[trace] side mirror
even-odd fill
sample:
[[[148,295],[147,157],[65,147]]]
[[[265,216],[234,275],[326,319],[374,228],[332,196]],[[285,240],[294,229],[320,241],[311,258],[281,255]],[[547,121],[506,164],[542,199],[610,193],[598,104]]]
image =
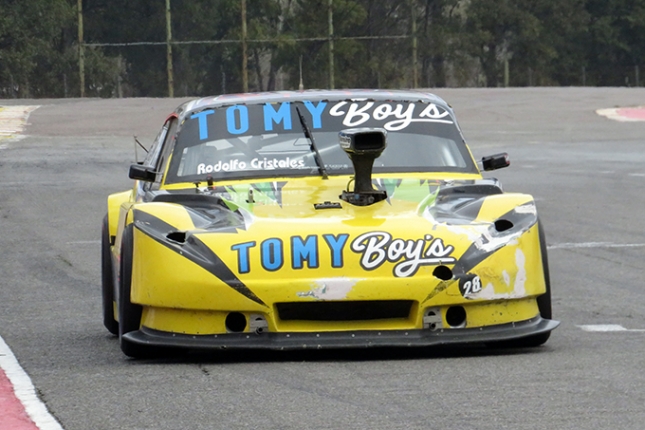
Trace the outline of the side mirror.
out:
[[[492,156],[483,157],[481,161],[484,171],[490,171],[499,169],[504,168],[510,166],[510,159],[508,153],[499,153],[501,154],[490,155]]]
[[[129,171],[129,178],[131,179],[140,180],[146,182],[154,182],[156,178],[156,173],[152,167],[140,165],[141,164],[131,164]]]

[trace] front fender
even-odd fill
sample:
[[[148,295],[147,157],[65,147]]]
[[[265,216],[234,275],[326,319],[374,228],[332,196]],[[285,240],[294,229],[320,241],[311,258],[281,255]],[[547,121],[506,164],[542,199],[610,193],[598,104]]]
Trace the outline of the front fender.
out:
[[[517,193],[505,193],[495,195],[487,196],[483,202],[476,220],[483,221],[494,222],[500,218],[511,213],[521,206],[520,212],[529,216],[532,220],[531,225],[537,220],[534,201],[532,195]]]
[[[127,191],[111,194],[108,198],[107,203],[108,221],[109,233],[111,238],[114,238],[117,234],[119,222],[119,218],[120,210],[121,205],[126,202],[132,201],[132,189]]]

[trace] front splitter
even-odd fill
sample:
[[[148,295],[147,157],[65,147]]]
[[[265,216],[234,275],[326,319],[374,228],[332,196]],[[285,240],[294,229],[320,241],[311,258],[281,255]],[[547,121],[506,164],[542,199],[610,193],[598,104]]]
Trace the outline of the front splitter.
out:
[[[419,347],[441,345],[454,345],[515,340],[552,331],[559,325],[559,321],[544,319],[539,316],[529,320],[499,325],[476,328],[461,328],[429,330],[388,330],[378,331],[374,330],[327,332],[306,332],[274,333],[270,332],[254,333],[232,333],[213,335],[192,335],[164,332],[145,327],[123,335],[127,341],[142,346],[199,349],[256,349],[281,350],[326,349],[383,347]]]

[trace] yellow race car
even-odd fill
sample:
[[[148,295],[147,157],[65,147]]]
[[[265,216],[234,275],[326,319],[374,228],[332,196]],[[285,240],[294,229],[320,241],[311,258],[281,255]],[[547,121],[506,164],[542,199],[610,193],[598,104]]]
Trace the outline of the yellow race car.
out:
[[[509,166],[506,153],[483,158],[479,167],[468,149],[451,108],[437,95],[412,91],[348,90],[242,94],[203,98],[183,104],[170,115],[143,162],[131,165],[129,175],[135,182],[132,190],[109,195],[102,236],[102,285],[104,324],[111,333],[118,334],[123,352],[132,357],[153,356],[170,348],[207,349],[298,349],[418,346],[471,343],[516,346],[541,346],[559,323],[551,319],[551,300],[545,238],[531,195],[504,192],[496,179],[483,179],[480,171]]]

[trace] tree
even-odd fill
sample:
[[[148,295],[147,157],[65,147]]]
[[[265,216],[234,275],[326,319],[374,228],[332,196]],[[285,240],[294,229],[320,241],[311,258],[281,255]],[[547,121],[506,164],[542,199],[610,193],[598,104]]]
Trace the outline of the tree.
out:
[[[72,32],[75,28],[74,23],[74,9],[67,0],[32,0],[28,2],[19,0],[0,0],[0,90],[3,96],[38,97],[50,96],[63,97],[75,77],[76,64],[75,51],[72,44]]]
[[[513,57],[513,46],[521,38],[535,38],[538,33],[539,22],[531,13],[521,6],[519,1],[511,0],[472,0],[467,8],[464,41],[470,54],[479,60],[486,86],[492,87],[499,86],[503,83],[503,63]]]
[[[421,85],[429,87],[444,87],[448,85],[449,64],[456,65],[461,69],[469,66],[463,64],[464,57],[458,44],[460,29],[462,6],[460,0],[423,0],[417,6],[421,20],[420,31]]]
[[[90,43],[106,43],[159,42],[165,41],[165,10],[164,1],[93,0],[87,0],[83,7],[84,14],[85,42]],[[165,58],[165,50],[163,46],[130,46],[123,48],[103,47],[99,49],[90,50],[91,54],[99,56],[103,53],[113,59],[121,57],[125,63],[123,71],[119,67],[112,69],[118,73],[112,76],[108,73],[102,76],[95,70],[90,69],[85,80],[94,86],[95,95],[111,96],[121,72],[126,95],[133,96],[163,96],[167,94]]]
[[[521,33],[512,47],[514,53],[511,63],[511,85],[580,85],[581,69],[585,64],[585,54],[584,47],[588,36],[587,29],[589,17],[584,7],[585,0],[536,0],[525,3],[524,7],[536,19],[534,31]]]
[[[465,26],[467,35],[463,39],[469,53],[479,60],[486,86],[500,86],[503,82],[504,65],[506,61],[513,70],[510,80],[511,85],[556,85],[560,83],[572,84],[575,77],[579,76],[579,67],[584,64],[584,45],[588,15],[584,8],[584,0],[472,0],[467,9]]]
[[[645,58],[645,0],[333,0],[334,79],[336,88],[351,87],[406,88],[413,84],[413,73],[420,72],[420,86],[436,87],[460,85],[498,86],[505,84],[505,64],[509,67],[509,85],[580,85],[584,69],[587,85],[634,85]],[[167,95],[166,23],[165,0],[83,0],[84,21],[86,95],[102,97]],[[80,95],[76,0],[0,0],[0,97],[55,97]],[[328,88],[330,81],[328,0],[247,0],[249,90],[258,91],[299,88],[301,68],[305,88]],[[172,16],[174,87],[176,96],[228,93],[242,91],[241,0],[170,0]],[[416,28],[418,71],[413,70],[411,29]],[[105,43],[132,45],[105,47]]]
[[[589,69],[596,71],[590,77],[590,85],[629,85],[634,83],[634,79],[629,77],[635,66],[639,66],[645,63],[645,0],[587,0],[586,9],[590,16],[589,31],[589,42],[586,50]]]

